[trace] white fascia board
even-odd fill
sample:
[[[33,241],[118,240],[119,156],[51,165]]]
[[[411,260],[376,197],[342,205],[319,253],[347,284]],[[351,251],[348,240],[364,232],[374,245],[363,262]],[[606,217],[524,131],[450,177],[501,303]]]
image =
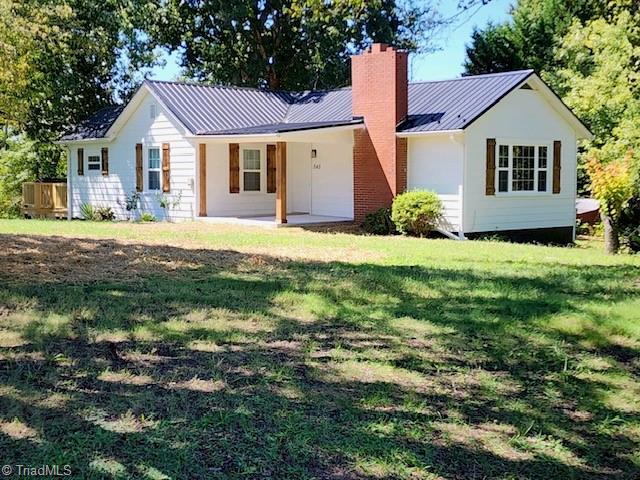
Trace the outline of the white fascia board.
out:
[[[459,135],[463,134],[465,130],[459,129],[452,130],[429,131],[411,132],[397,132],[396,136],[401,138],[414,137],[444,136]]]
[[[62,146],[70,146],[76,144],[83,144],[110,143],[115,137],[103,137],[101,138],[74,139],[72,140],[57,140],[52,143]]]

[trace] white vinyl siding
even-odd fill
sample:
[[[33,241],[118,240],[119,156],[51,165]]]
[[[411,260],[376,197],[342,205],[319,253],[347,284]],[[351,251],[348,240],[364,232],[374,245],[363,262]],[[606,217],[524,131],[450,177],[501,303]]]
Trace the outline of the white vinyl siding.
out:
[[[166,143],[170,143],[171,161],[171,180],[169,197],[175,197],[180,193],[181,199],[177,207],[171,210],[171,218],[176,220],[193,218],[195,210],[195,195],[193,187],[195,182],[195,149],[184,137],[184,131],[155,100],[150,94],[146,94],[112,142],[83,142],[85,160],[90,156],[100,157],[101,147],[109,147],[109,176],[101,176],[100,170],[88,172],[86,168],[84,176],[77,176],[77,168],[69,171],[69,182],[72,186],[70,196],[72,214],[76,217],[80,216],[80,205],[87,203],[97,206],[110,206],[120,220],[126,217],[126,212],[123,206],[125,197],[135,190],[135,147],[137,143],[143,143],[144,187],[140,201],[141,211],[150,212],[158,218],[164,218],[163,209],[159,206],[158,197],[159,191],[149,189],[148,158],[150,147],[154,148]],[[69,142],[72,160],[77,163],[77,149],[80,145]],[[154,119],[150,113],[152,103],[157,105]],[[160,189],[162,180],[160,175]]]
[[[464,137],[460,135],[452,137],[447,134],[408,138],[408,153],[407,184],[408,190],[422,189],[434,191],[439,197],[443,205],[443,221],[441,226],[447,230],[459,232],[462,219],[462,194],[464,150]]]
[[[571,125],[535,90],[517,90],[512,92],[465,130],[464,232],[478,232],[559,227],[569,227],[575,225],[576,165],[576,134]],[[501,164],[500,145],[521,146],[536,146],[534,154],[538,162],[535,166],[534,186],[540,186],[540,172],[544,178],[546,191],[541,192],[537,190],[513,192],[513,179],[508,168]],[[496,138],[496,195],[485,195],[486,162],[486,138]],[[561,194],[551,194],[553,154],[552,144],[556,139],[562,142]],[[501,172],[507,172],[508,192],[501,192]],[[546,147],[546,167],[540,167],[540,147]],[[509,151],[509,156],[513,156],[513,151]]]

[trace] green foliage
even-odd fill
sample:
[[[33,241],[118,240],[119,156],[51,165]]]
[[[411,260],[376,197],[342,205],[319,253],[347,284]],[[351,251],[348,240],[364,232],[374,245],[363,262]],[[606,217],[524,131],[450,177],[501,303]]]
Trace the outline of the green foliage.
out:
[[[94,208],[91,204],[87,203],[83,203],[80,207],[80,211],[83,219],[86,220],[91,221],[95,220],[95,210]]]
[[[80,208],[81,213],[84,220],[95,221],[111,221],[115,220],[115,214],[112,208],[105,206],[99,207],[95,207],[87,203],[83,203]]]
[[[517,70],[528,68],[521,56],[514,54],[518,49],[510,24],[502,24],[498,25],[490,24],[481,30],[475,28],[472,34],[471,43],[466,49],[467,56],[464,65],[466,75],[472,75]]]
[[[466,74],[476,74],[505,71],[526,68],[532,68],[539,72],[545,72],[557,66],[554,53],[559,41],[565,36],[574,20],[585,21],[605,15],[611,15],[615,10],[615,1],[606,3],[599,0],[520,0],[514,5],[510,21],[498,25],[490,24],[482,29],[476,29],[472,35],[471,43],[467,46],[467,57],[465,65]],[[620,4],[630,0],[618,0]]]
[[[391,209],[383,207],[374,212],[367,214],[362,224],[362,227],[365,232],[376,235],[388,235],[396,232],[395,226],[391,218]]]
[[[166,221],[170,221],[170,210],[178,207],[181,201],[182,197],[182,191],[178,191],[177,195],[173,195],[157,194],[156,196],[159,206],[163,209],[164,213],[164,218]]]
[[[442,212],[442,204],[439,198],[435,192],[422,190],[414,190],[398,195],[393,201],[391,217],[393,222],[400,233],[419,236],[424,236],[433,230]]]
[[[168,46],[183,49],[182,62],[187,76],[210,82],[277,89],[301,89],[343,86],[349,82],[349,55],[358,52],[373,41],[389,43],[414,51],[429,49],[428,35],[441,21],[429,3],[412,0],[353,0],[335,1],[313,0],[276,0],[265,2],[245,0],[230,2],[200,2],[169,0],[164,21],[155,33]]]
[[[117,201],[118,205],[119,205],[125,209],[128,215],[128,219],[131,219],[131,215],[133,214],[135,219],[135,213],[139,207],[139,203],[141,196],[139,191],[133,190],[131,193],[126,195],[124,200],[121,201],[119,198]]]
[[[0,123],[9,123],[23,130],[36,140],[48,142],[56,138],[64,129],[118,98],[124,98],[138,85],[143,68],[152,64],[155,59],[148,38],[139,31],[145,19],[157,10],[149,0],[61,0],[53,3],[45,0],[0,0],[0,69]]]
[[[14,135],[8,129],[0,130],[0,217],[14,217],[20,214],[22,191],[22,183],[35,180],[34,167],[37,163],[37,158],[35,154],[32,141],[25,140],[24,136]]]
[[[640,19],[632,17],[628,11],[622,11],[612,22],[602,18],[591,21],[584,25],[575,20],[555,55],[564,66],[549,76],[552,82],[560,87],[565,101],[579,116],[589,124],[595,136],[594,141],[586,145],[589,155],[596,154],[606,162],[624,157],[630,149],[640,153]]]
[[[142,212],[142,214],[140,216],[140,222],[154,222],[156,221],[156,217],[152,214],[148,212]]]
[[[104,206],[102,207],[97,207],[94,211],[94,221],[111,221],[115,220],[115,214],[112,208]]]
[[[621,234],[627,247],[633,252],[640,252],[640,197],[637,195],[630,199],[627,205],[623,210],[618,222]]]
[[[149,37],[142,33],[151,18],[155,18],[160,4],[149,0],[61,0],[54,2],[46,0],[0,0],[0,128],[12,128],[15,135],[19,134],[21,147],[9,146],[9,152],[0,152],[3,165],[0,169],[0,215],[15,214],[16,179],[40,179],[64,176],[67,161],[62,149],[53,143],[63,131],[106,105],[127,97],[137,86],[146,68],[154,63],[156,59]],[[0,145],[0,150],[8,148]],[[9,157],[12,165],[8,167]]]
[[[621,216],[623,211],[633,194],[633,186],[631,168],[631,152],[628,155],[621,159],[614,160],[604,164],[597,155],[592,155],[586,163],[587,170],[591,181],[591,187],[593,195],[600,203],[600,209],[616,223]]]

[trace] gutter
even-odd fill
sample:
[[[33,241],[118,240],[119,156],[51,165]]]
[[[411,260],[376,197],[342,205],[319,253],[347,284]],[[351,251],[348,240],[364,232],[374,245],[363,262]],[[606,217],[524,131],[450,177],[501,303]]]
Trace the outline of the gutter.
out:
[[[396,136],[400,138],[416,137],[427,136],[454,135],[459,135],[464,133],[464,129],[454,129],[452,130],[445,130],[429,131],[407,132],[399,131],[401,132],[396,132]]]

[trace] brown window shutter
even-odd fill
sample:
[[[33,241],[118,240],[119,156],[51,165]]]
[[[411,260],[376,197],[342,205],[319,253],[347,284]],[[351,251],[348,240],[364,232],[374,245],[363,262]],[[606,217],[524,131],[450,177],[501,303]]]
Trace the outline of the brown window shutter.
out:
[[[77,151],[77,175],[81,176],[84,175],[84,152],[83,148],[78,148]]]
[[[240,174],[239,157],[239,144],[233,143],[229,145],[229,189],[230,193],[239,193],[240,189],[240,185],[239,178]]]
[[[206,217],[207,215],[207,205],[206,192],[207,194],[206,176],[207,160],[206,155],[207,145],[203,143],[199,145],[199,212],[199,216]]]
[[[496,140],[492,138],[488,138],[486,142],[486,195],[495,195],[495,178],[496,164],[495,160],[496,150]]]
[[[141,192],[143,191],[143,144],[139,143],[135,145],[136,177],[136,191]]]
[[[103,147],[101,150],[102,176],[108,176],[109,174],[109,151],[108,147]]]
[[[276,146],[268,143],[267,148],[267,193],[276,193]]]
[[[561,190],[561,141],[555,140],[553,146],[553,185],[552,190],[553,194],[559,194]]]
[[[162,148],[162,188],[163,192],[170,192],[170,145],[167,143],[163,143]]]

